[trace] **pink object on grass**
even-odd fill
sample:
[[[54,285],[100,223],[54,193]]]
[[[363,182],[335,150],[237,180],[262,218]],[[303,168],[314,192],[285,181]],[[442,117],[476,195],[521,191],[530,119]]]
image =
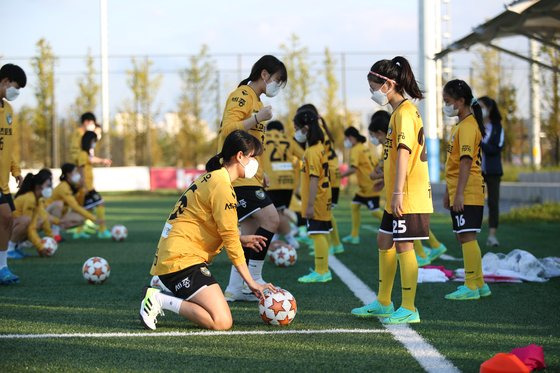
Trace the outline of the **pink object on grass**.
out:
[[[546,368],[546,366],[544,358],[544,354],[542,346],[532,344],[527,346],[513,349],[511,353],[515,355],[528,367],[532,370],[535,369],[542,369]]]

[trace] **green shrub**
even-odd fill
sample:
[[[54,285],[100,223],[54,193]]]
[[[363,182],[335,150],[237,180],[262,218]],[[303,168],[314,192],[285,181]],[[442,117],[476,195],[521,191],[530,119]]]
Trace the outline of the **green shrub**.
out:
[[[537,204],[529,206],[514,208],[509,212],[501,215],[501,220],[507,222],[539,221],[554,222],[560,222],[560,203],[546,203],[542,204]]]

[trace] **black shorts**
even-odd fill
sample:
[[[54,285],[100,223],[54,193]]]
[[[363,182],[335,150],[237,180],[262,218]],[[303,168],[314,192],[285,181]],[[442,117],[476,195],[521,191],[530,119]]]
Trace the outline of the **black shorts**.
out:
[[[307,219],[307,224],[306,222],[307,227],[307,231],[308,235],[319,234],[326,234],[330,233],[333,229],[331,221],[323,221],[311,219]]]
[[[158,276],[163,285],[172,292],[174,296],[185,300],[189,300],[201,290],[217,282],[209,270],[206,263],[202,263],[191,266],[179,271],[172,273]]]
[[[262,187],[252,186],[242,186],[240,187],[234,187],[238,203],[237,206],[238,221],[241,222],[263,208],[273,204],[272,201]]]
[[[3,204],[7,203],[9,206],[12,212],[15,211],[15,207],[11,193],[5,194],[0,191],[0,205]]]
[[[94,190],[92,190],[86,194],[84,200],[84,208],[89,210],[99,205],[104,203],[104,201],[100,194]]]
[[[332,200],[331,198],[332,202],[331,206],[334,207],[338,204],[340,189],[341,188],[331,188]]]
[[[483,206],[471,205],[465,205],[463,211],[457,213],[452,210],[450,212],[452,218],[453,232],[457,233],[476,232],[480,232],[483,219]]]
[[[379,207],[380,198],[379,196],[373,197],[364,197],[357,194],[353,197],[352,203],[355,204],[360,204],[365,206],[371,211],[377,210]]]
[[[400,219],[396,219],[393,215],[384,211],[379,231],[383,233],[393,235],[393,241],[403,241],[424,240],[429,238],[429,226],[430,214],[426,213],[406,214]]]
[[[267,190],[266,192],[272,201],[274,205],[277,209],[286,209],[289,207],[292,196],[293,190],[289,189],[278,189],[276,190]]]

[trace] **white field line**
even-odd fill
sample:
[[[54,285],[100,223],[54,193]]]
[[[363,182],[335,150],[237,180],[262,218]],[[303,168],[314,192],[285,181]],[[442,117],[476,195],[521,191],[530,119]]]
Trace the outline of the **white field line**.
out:
[[[382,329],[324,329],[322,330],[274,330],[268,331],[264,330],[254,331],[211,331],[189,332],[145,332],[133,333],[119,332],[97,333],[71,333],[31,334],[0,334],[0,339],[34,339],[57,338],[126,338],[149,337],[182,337],[201,336],[205,337],[220,336],[266,335],[289,335],[299,334],[303,335],[316,334],[338,334],[342,333],[349,334],[371,334],[386,333],[389,331]]]
[[[456,367],[427,342],[415,331],[407,325],[385,325],[385,327],[397,341],[399,341],[418,362],[426,372],[433,373],[452,373],[461,371]],[[331,254],[329,257],[329,265],[335,273],[348,287],[354,294],[359,299],[365,304],[373,302],[376,298],[376,294],[362,281],[340,261]]]
[[[362,228],[366,230],[370,231],[374,233],[378,233],[378,228],[377,228],[372,225],[362,225]]]

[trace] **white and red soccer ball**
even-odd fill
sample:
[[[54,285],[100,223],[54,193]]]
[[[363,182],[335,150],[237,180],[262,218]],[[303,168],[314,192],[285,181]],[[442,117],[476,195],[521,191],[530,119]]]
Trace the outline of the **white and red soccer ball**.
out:
[[[42,246],[38,251],[40,256],[45,256],[49,257],[54,255],[57,250],[58,246],[58,244],[54,238],[46,236],[48,237],[43,237],[41,240],[41,246]]]
[[[295,299],[291,293],[283,289],[279,289],[275,292],[265,291],[265,296],[259,302],[259,312],[261,317],[265,324],[285,326],[290,324],[296,316],[297,310],[297,304]]]
[[[295,265],[297,258],[297,251],[291,246],[286,244],[277,248],[269,254],[269,258],[272,263],[279,267],[287,267]]]
[[[110,267],[108,263],[104,258],[98,257],[90,257],[84,264],[82,268],[82,273],[85,280],[92,284],[101,284],[109,277],[110,273]]]
[[[127,228],[123,225],[116,225],[112,227],[111,231],[112,239],[117,242],[125,240],[127,238],[128,232]]]

